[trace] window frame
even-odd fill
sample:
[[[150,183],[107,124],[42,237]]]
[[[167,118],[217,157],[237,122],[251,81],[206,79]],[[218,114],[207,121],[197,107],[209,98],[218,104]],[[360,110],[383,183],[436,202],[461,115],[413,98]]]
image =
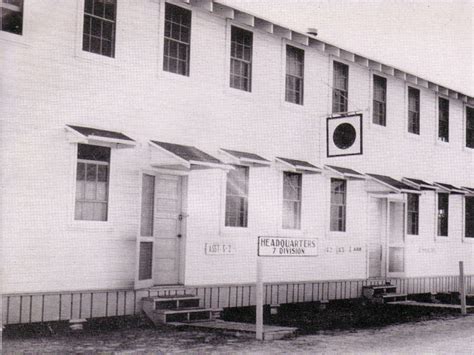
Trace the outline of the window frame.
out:
[[[302,229],[302,217],[303,195],[303,174],[301,173],[290,171],[282,171],[282,192],[281,196],[282,200],[281,209],[281,217],[280,228],[284,231],[296,231],[300,232]],[[298,190],[298,199],[285,199],[285,176],[298,176],[299,185],[297,186]],[[292,227],[285,224],[285,202],[296,204],[298,212],[296,216],[296,226]],[[295,217],[294,215],[291,217]]]
[[[438,126],[437,124],[438,131],[437,136],[437,140],[444,143],[449,143],[450,129],[450,100],[447,98],[440,96],[438,96],[437,109],[438,107]],[[442,123],[446,125],[445,130],[446,128],[446,136],[445,138],[442,134]],[[442,110],[442,102],[446,103],[446,111]]]
[[[464,143],[465,148],[470,149],[474,149],[474,108],[473,106],[465,105],[465,111],[464,109],[465,117],[465,145]],[[469,119],[468,111],[472,112],[471,120],[472,120],[470,124]]]
[[[464,202],[463,206],[464,214],[463,219],[464,225],[463,236],[463,240],[468,241],[474,242],[474,195],[466,195],[463,200]],[[470,200],[472,204],[472,214],[471,216],[468,212],[467,204],[468,200]],[[468,232],[470,232],[470,234],[468,237]],[[468,216],[470,217],[468,220]]]
[[[304,106],[304,87],[305,65],[305,50],[291,44],[285,44],[285,98],[285,102],[301,106]],[[289,71],[291,64],[294,64],[301,67],[301,76],[293,72]],[[292,50],[294,55],[297,61],[298,60],[297,56],[301,55],[301,61],[289,63],[289,60],[292,59],[290,55]],[[295,81],[295,85],[295,89],[289,89],[289,85],[290,79]],[[294,93],[295,100],[294,101],[290,95],[290,91]],[[299,97],[299,101],[295,98]],[[297,84],[298,88],[296,88]]]
[[[0,33],[5,33],[12,36],[17,37],[19,36],[20,38],[24,35],[25,23],[25,10],[24,12],[25,5],[25,1],[23,0],[18,0],[22,2],[21,3],[20,5],[16,5],[8,3],[4,3],[3,0],[0,0]],[[18,12],[20,15],[21,21],[19,33],[11,31],[5,30],[3,28],[3,9],[5,9],[13,12],[17,14]]]
[[[388,81],[387,78],[373,73],[372,86],[373,84],[372,97],[372,123],[379,126],[386,127],[387,123],[387,85]],[[378,100],[376,97],[376,85],[377,81],[383,82],[383,101]],[[376,103],[381,105],[383,108],[383,113],[380,120],[376,120]],[[377,117],[379,116],[377,113]]]
[[[347,207],[348,185],[348,180],[339,178],[330,178],[330,196],[329,200],[330,204],[329,215],[329,229],[330,233],[343,233],[347,232]],[[343,182],[343,203],[335,203],[333,198],[335,191],[332,184],[336,182]],[[342,229],[339,223],[337,229],[333,229],[333,207],[342,208],[343,215],[342,219],[338,217],[338,221],[342,220]]]
[[[229,174],[235,170],[230,170],[226,175],[225,185],[224,214],[224,228],[248,229],[249,219],[249,194],[250,188],[249,190],[250,184],[250,167],[245,165],[234,165],[235,168],[245,169],[245,190],[246,190],[244,195],[228,194]],[[244,198],[245,204],[245,216],[243,225],[229,225],[227,222],[227,205],[229,196],[230,197]]]
[[[77,223],[83,223],[92,224],[97,223],[101,225],[105,223],[109,222],[110,200],[110,187],[112,148],[106,145],[102,145],[83,143],[78,143],[76,146],[74,163],[74,179],[73,198],[74,198],[72,218]],[[83,181],[78,179],[78,168],[79,164],[85,164],[85,178],[84,183],[87,183],[87,165],[97,165],[95,182],[97,185],[98,179],[98,166],[107,166],[107,178],[105,192],[106,197],[105,200],[87,199],[85,198],[78,201],[77,195],[78,181]],[[101,203],[105,204],[105,219],[92,219],[76,218],[77,208],[77,203],[85,203],[89,202],[96,203]],[[91,146],[108,149],[108,161],[87,159],[79,158],[79,150],[80,145]]]
[[[162,51],[161,56],[162,65],[160,70],[165,73],[178,75],[180,77],[190,77],[191,67],[191,48],[192,34],[193,12],[190,8],[178,5],[174,3],[164,2],[163,9],[163,34],[161,38],[162,43],[161,48]],[[189,22],[188,26],[189,32],[189,42],[187,43],[178,39],[166,36],[166,29],[168,20],[167,17],[167,10],[173,8],[178,11],[187,12],[189,16]],[[184,45],[186,49],[185,70],[184,74],[180,72],[178,65],[180,61],[178,53],[176,57],[172,57],[166,54],[167,53],[166,48],[170,43],[176,43],[177,46]],[[169,70],[169,61],[172,59],[177,62],[176,67],[176,71]],[[181,27],[186,27],[179,23],[174,23]],[[167,59],[168,57],[168,69],[167,66]]]
[[[251,93],[252,91],[253,62],[253,54],[254,34],[253,32],[238,26],[231,24],[230,27],[230,37],[229,64],[230,62],[229,71],[229,88]],[[234,42],[233,38],[234,34],[234,31],[239,32],[250,35],[250,45],[248,46],[250,51],[250,59],[240,58],[233,56],[234,46]],[[247,66],[248,77],[236,75],[233,72],[233,67],[234,61],[240,63],[242,69],[242,66]],[[233,86],[233,76],[238,76],[242,81],[242,78],[246,78],[247,82],[247,87],[239,87]],[[245,44],[239,44],[245,47]]]
[[[407,94],[407,132],[419,136],[421,131],[421,116],[420,112],[421,102],[421,93],[420,89],[408,85]],[[410,100],[412,99],[411,93],[417,93],[416,109],[418,111],[411,111],[411,104]],[[412,123],[411,120],[411,113],[416,114],[416,122]]]
[[[437,198],[436,203],[436,234],[437,238],[447,238],[449,235],[449,200],[450,194],[446,192],[438,192],[436,195]],[[446,213],[445,217],[441,217],[440,214],[440,197],[445,195],[446,199]],[[442,232],[441,228],[440,223],[442,223],[442,219],[445,219],[446,223],[446,232],[445,234],[441,234]]]
[[[95,55],[97,55],[111,59],[115,59],[116,47],[116,39],[117,17],[118,1],[114,0],[114,19],[112,20],[105,17],[105,6],[103,12],[104,16],[99,16],[93,13],[94,11],[93,9],[91,13],[86,12],[86,7],[88,0],[83,1],[82,13],[81,46],[81,51]],[[112,25],[110,45],[111,43],[110,55],[103,53],[103,48],[102,43],[104,42],[103,31],[103,23],[108,23]],[[101,27],[101,36],[93,36],[92,23],[93,18],[100,21]],[[93,37],[99,38],[100,46],[101,49],[100,52],[95,52],[91,50],[92,46],[91,41]],[[87,35],[85,31],[86,25],[86,19],[88,16],[91,20],[89,25],[91,29]],[[85,37],[88,36],[89,45],[89,49],[85,49]],[[94,6],[94,1],[92,0],[92,9]]]
[[[411,193],[407,193],[407,205],[406,209],[407,213],[407,229],[406,231],[407,235],[411,235],[418,236],[419,234],[419,229],[420,225],[419,221],[420,215],[420,196],[419,194]],[[411,208],[410,199],[415,199],[416,201],[416,209],[410,210],[410,206]],[[413,222],[411,218],[409,217],[414,217],[414,221]]]
[[[349,86],[350,68],[348,64],[339,61],[333,60],[332,70],[332,74],[333,79],[332,84],[332,113],[334,114],[348,112],[349,108]],[[336,75],[340,72],[335,68],[343,69],[345,76],[343,76],[345,87],[341,88],[337,87],[336,84],[338,81]],[[339,101],[336,105],[336,97],[340,97],[344,101]],[[345,110],[339,110],[342,106]]]

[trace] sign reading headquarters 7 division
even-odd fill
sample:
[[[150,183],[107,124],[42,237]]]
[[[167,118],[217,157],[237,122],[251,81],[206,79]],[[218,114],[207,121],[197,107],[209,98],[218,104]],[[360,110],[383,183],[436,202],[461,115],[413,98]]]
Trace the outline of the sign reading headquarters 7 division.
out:
[[[258,237],[258,256],[317,256],[317,239],[299,238],[271,237]]]

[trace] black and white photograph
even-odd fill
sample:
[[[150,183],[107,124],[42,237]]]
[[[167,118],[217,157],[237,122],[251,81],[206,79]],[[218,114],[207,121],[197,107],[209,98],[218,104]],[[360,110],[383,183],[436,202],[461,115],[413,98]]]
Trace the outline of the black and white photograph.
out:
[[[0,354],[474,354],[474,0],[0,0]]]

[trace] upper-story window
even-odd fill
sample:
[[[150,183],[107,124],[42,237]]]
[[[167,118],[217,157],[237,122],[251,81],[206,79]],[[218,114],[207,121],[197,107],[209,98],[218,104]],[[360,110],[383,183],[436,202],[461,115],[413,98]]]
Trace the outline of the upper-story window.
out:
[[[407,234],[414,235],[418,235],[419,227],[419,194],[408,193],[407,196]]]
[[[387,79],[380,76],[374,75],[373,78],[373,123],[384,126],[386,126],[386,99],[387,83]]]
[[[287,102],[303,105],[304,85],[304,50],[291,46],[287,45],[286,48],[286,91],[285,98]]]
[[[437,235],[440,236],[448,236],[448,228],[449,206],[449,194],[447,193],[438,193],[438,214],[437,218],[438,222]]]
[[[191,11],[172,4],[166,3],[165,8],[165,21],[163,70],[174,73],[186,76],[189,76],[190,47],[191,31]]]
[[[2,31],[13,33],[13,34],[22,35],[23,25],[23,0],[0,0],[0,26]]]
[[[474,238],[474,197],[470,196],[466,196],[465,199],[465,237],[468,238]]]
[[[334,231],[345,232],[346,228],[346,201],[347,191],[346,187],[347,185],[346,180],[333,178],[331,181],[331,197],[330,201],[331,205],[330,214],[330,231]]]
[[[82,144],[78,144],[77,168],[76,177],[75,220],[82,220],[107,221],[109,175],[110,153],[111,149],[106,147]]]
[[[83,34],[83,50],[89,52],[95,53],[109,57],[114,57],[115,53],[115,37],[116,15],[116,0],[85,0]]]
[[[348,89],[349,69],[348,65],[339,62],[333,61],[333,86],[332,109],[332,113],[348,112]]]
[[[438,136],[439,140],[446,142],[449,142],[449,100],[440,97],[438,103]]]
[[[283,177],[283,221],[282,225],[284,229],[301,229],[301,215],[302,193],[302,174],[289,172],[284,172]]]
[[[240,28],[232,26],[231,31],[231,52],[230,75],[230,87],[251,92],[252,62],[252,56],[253,34],[252,32],[244,30]]]
[[[470,148],[474,148],[474,108],[472,107],[466,106],[466,147]]]
[[[410,87],[408,89],[408,132],[416,134],[420,134],[420,90]]]
[[[247,227],[248,221],[248,196],[249,174],[249,168],[244,166],[235,166],[233,170],[229,171],[227,175],[226,197],[225,226],[236,227]]]

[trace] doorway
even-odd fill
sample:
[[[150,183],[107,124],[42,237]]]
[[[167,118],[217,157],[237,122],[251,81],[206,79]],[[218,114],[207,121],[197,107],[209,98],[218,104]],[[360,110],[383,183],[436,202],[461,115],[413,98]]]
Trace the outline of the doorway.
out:
[[[156,285],[175,285],[180,283],[184,260],[181,256],[184,245],[183,237],[185,233],[184,205],[185,177],[176,174],[142,174],[140,231],[137,244],[138,267],[136,281],[136,288],[149,287]]]
[[[368,277],[372,279],[403,276],[405,271],[405,200],[403,195],[397,195],[391,196],[383,195],[381,196],[371,196],[369,200],[369,214],[368,253]]]

